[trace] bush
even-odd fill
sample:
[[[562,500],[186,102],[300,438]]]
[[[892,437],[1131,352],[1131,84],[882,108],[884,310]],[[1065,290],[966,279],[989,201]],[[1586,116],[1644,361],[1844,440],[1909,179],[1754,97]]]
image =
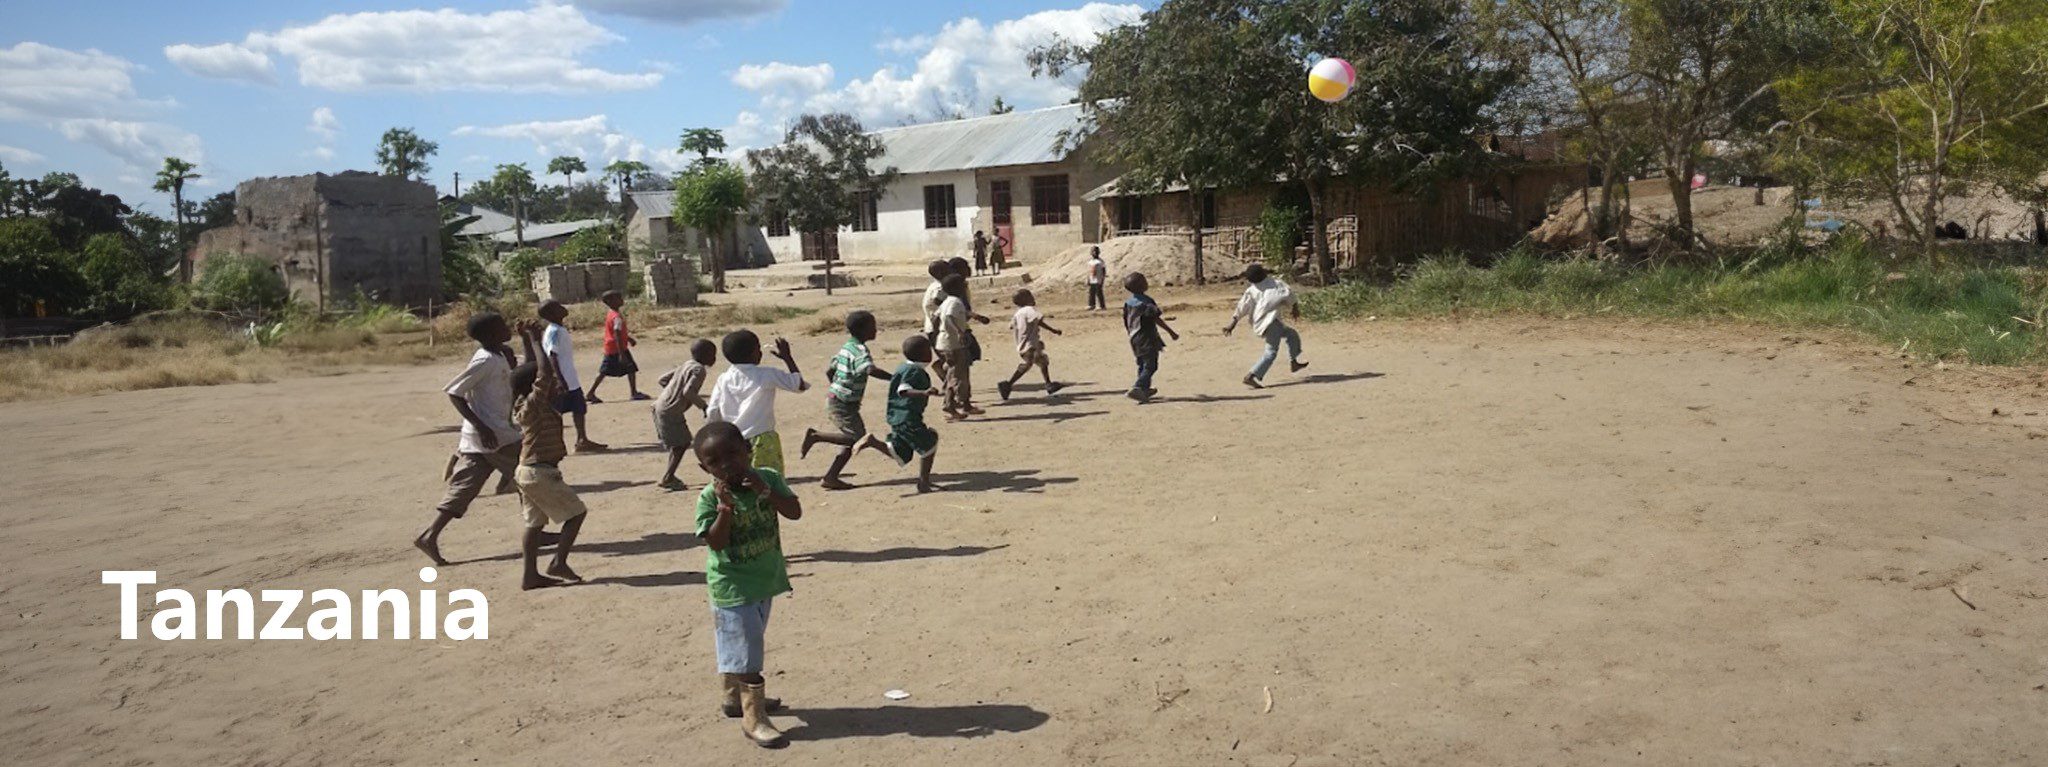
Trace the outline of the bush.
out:
[[[444,296],[453,299],[471,296],[496,296],[502,289],[498,279],[486,265],[490,248],[482,245],[462,245],[451,249],[444,249],[442,259]]]
[[[531,290],[531,275],[543,267],[554,264],[547,254],[532,248],[523,248],[515,251],[504,260],[501,268],[506,286],[515,293],[524,293]]]
[[[1263,257],[1268,267],[1284,272],[1292,262],[1294,249],[1301,240],[1301,225],[1302,213],[1298,208],[1282,205],[1269,205],[1261,211],[1258,223],[1258,235]]]
[[[618,261],[626,259],[627,253],[622,233],[616,224],[605,224],[585,229],[572,235],[552,252],[552,263],[567,264],[597,261]]]
[[[86,309],[90,302],[91,288],[73,261],[62,252],[58,241],[42,220],[27,218],[0,219],[0,316],[35,316],[39,313],[58,315]]]
[[[173,294],[166,280],[156,273],[141,250],[130,240],[120,235],[100,234],[88,239],[81,256],[79,270],[92,293],[87,311],[101,318],[119,319],[170,307]]]
[[[218,311],[252,314],[264,314],[284,308],[289,302],[290,296],[281,276],[268,262],[258,258],[236,254],[216,254],[207,258],[195,289],[196,299],[202,306]]]

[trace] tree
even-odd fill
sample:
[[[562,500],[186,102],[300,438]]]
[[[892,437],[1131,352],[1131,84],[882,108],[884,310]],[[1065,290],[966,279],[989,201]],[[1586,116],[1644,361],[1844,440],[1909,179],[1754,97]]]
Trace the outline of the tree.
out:
[[[679,153],[694,153],[699,156],[698,165],[710,163],[712,154],[724,151],[728,148],[727,143],[720,131],[710,128],[695,128],[684,131],[681,135]]]
[[[646,163],[634,160],[627,160],[621,159],[608,164],[604,169],[606,175],[616,180],[619,202],[622,207],[627,197],[628,191],[634,179],[650,172],[651,168]]]
[[[1014,112],[1014,106],[1006,103],[1002,97],[999,95],[994,98],[989,111],[989,115],[1002,115]]]
[[[233,190],[219,193],[208,198],[199,205],[197,218],[202,229],[212,229],[232,225],[236,216],[236,196]]]
[[[438,143],[419,138],[411,128],[391,128],[384,133],[380,140],[375,158],[384,175],[422,180],[432,170],[426,159],[438,153]]]
[[[65,314],[84,307],[90,294],[89,288],[69,259],[63,256],[59,242],[45,222],[28,216],[0,220],[0,316],[23,317],[37,316],[39,312],[50,314]]]
[[[54,189],[43,198],[38,207],[62,249],[68,252],[79,250],[90,237],[99,234],[124,232],[124,220],[134,212],[117,196],[78,184],[73,177],[67,179],[59,177],[54,184],[42,183],[40,189]]]
[[[9,172],[5,170],[4,165],[0,165],[0,217],[9,216],[13,211],[17,185]]]
[[[559,156],[550,160],[546,170],[547,174],[552,175],[559,174],[564,176],[565,182],[563,187],[565,198],[567,192],[573,185],[572,174],[587,172],[587,167],[581,158],[569,156]],[[573,213],[573,207],[568,212]]]
[[[804,115],[788,130],[781,145],[748,153],[756,196],[763,201],[764,214],[787,217],[794,230],[813,235],[832,233],[854,221],[861,199],[880,196],[898,174],[894,165],[878,170],[872,166],[886,153],[882,140],[865,132],[858,119],[840,112],[822,115]]]
[[[1933,246],[1946,199],[1969,184],[2001,182],[2024,201],[2048,164],[2048,50],[2041,42],[2048,33],[2048,5],[2036,0],[2006,3],[1989,0],[1835,0],[1844,28],[1827,66],[1811,68],[1785,84],[1790,110],[1811,129],[1822,184],[1831,191],[1889,202],[1904,232],[1929,250]]]
[[[533,175],[523,164],[499,164],[491,181],[503,189],[513,203],[512,215],[515,221],[515,243],[521,247],[525,245],[523,237],[523,226],[525,219],[525,201],[533,195],[535,185]]]
[[[673,195],[673,219],[676,223],[703,233],[709,241],[705,254],[712,269],[712,292],[725,292],[722,238],[732,230],[735,219],[748,208],[747,180],[739,168],[723,162],[706,162],[681,175]]]
[[[170,296],[164,281],[135,243],[121,234],[98,234],[89,239],[80,253],[78,269],[90,292],[84,311],[105,318],[123,318],[165,307]]]
[[[176,157],[165,157],[163,163],[163,167],[156,173],[154,191],[170,193],[173,197],[173,220],[177,223],[181,244],[186,232],[185,204],[182,194],[186,181],[201,178],[200,174],[194,172],[196,168],[193,164]]]

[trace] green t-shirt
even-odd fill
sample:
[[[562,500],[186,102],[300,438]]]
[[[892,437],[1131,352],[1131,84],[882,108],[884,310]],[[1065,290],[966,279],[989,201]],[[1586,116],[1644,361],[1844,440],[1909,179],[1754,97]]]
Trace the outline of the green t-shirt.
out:
[[[856,339],[849,339],[831,361],[827,376],[831,394],[841,402],[851,404],[859,404],[864,394],[872,367],[872,361],[868,350],[864,344]]]
[[[732,607],[761,601],[791,590],[779,536],[779,518],[762,494],[747,490],[732,492],[735,506],[729,545],[723,550],[708,550],[706,573],[711,604],[718,607]],[[713,486],[707,485],[698,496],[696,521],[697,535],[704,536],[717,518],[718,498]],[[779,472],[772,469],[756,469],[775,494],[788,497],[795,495]]]
[[[887,423],[891,425],[922,424],[924,412],[928,403],[928,397],[911,397],[903,395],[905,389],[918,392],[928,391],[932,386],[930,374],[923,366],[917,363],[907,361],[895,370],[890,381],[886,412]]]

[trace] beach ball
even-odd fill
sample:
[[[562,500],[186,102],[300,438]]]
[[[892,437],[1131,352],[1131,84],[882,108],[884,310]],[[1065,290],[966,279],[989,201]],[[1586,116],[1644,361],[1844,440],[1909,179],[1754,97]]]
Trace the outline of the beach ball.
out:
[[[1345,98],[1353,88],[1356,80],[1356,73],[1354,67],[1344,59],[1332,57],[1323,59],[1312,67],[1309,73],[1309,89],[1316,98],[1329,103],[1335,103]]]

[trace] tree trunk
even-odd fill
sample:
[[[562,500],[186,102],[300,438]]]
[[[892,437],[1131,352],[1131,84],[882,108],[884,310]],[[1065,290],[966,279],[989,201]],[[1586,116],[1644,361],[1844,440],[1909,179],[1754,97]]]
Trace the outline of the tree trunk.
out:
[[[1320,282],[1325,286],[1334,284],[1334,263],[1328,247],[1325,218],[1324,203],[1321,185],[1314,181],[1305,181],[1304,185],[1308,193],[1311,209],[1311,250],[1315,254],[1316,268]]]
[[[712,267],[712,292],[722,294],[726,292],[725,255],[722,246],[722,233],[712,232],[707,235],[708,246],[706,256]]]
[[[2034,242],[2037,247],[2048,247],[2048,211],[2036,206],[2032,211],[2034,222]]]
[[[1682,247],[1689,252],[1693,249],[1695,242],[1691,184],[1694,173],[1689,160],[1678,163],[1666,163],[1665,174],[1674,205],[1674,230],[1682,239]]]
[[[1190,188],[1188,212],[1188,220],[1191,228],[1193,252],[1193,271],[1195,283],[1199,285],[1205,284],[1204,241],[1201,223],[1201,201],[1199,193]]]

